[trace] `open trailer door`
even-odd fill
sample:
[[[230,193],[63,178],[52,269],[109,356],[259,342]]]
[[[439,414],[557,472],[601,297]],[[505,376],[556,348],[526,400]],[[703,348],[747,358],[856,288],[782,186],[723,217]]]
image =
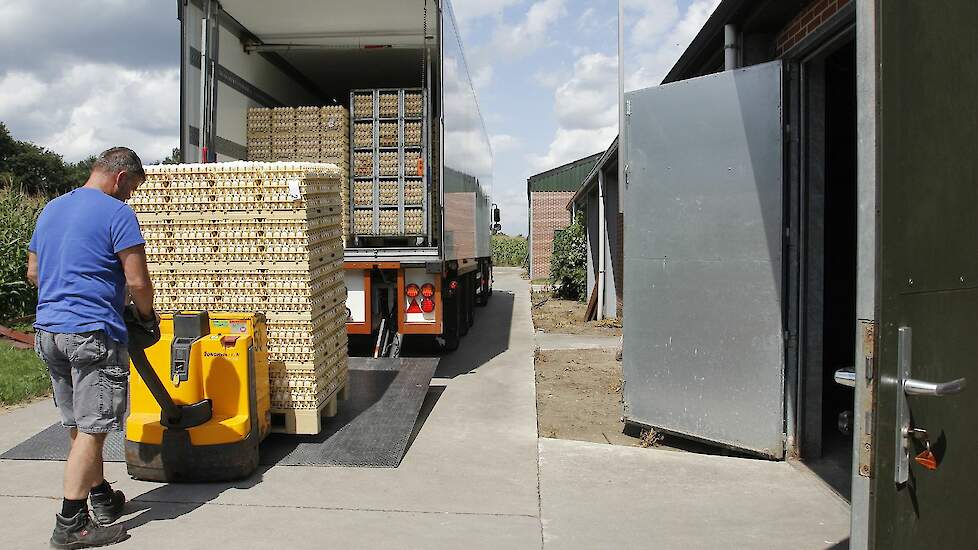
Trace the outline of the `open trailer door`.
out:
[[[626,95],[625,276],[624,396],[626,421],[778,459],[785,453],[782,233],[782,192],[783,171],[781,62],[774,62],[632,92]]]
[[[973,386],[978,380],[978,161],[978,106],[974,100],[978,84],[978,4],[972,0],[950,0],[935,11],[930,3],[887,0],[865,0],[876,7],[862,12],[876,23],[860,27],[875,29],[876,62],[865,76],[875,80],[878,105],[876,126],[869,129],[877,141],[876,159],[878,298],[878,382],[873,439],[874,466],[868,519],[854,514],[853,533],[868,529],[871,547],[897,550],[929,547],[978,549],[978,524],[975,520],[975,499],[978,489],[975,461],[978,451],[975,422],[978,417],[978,392]]]

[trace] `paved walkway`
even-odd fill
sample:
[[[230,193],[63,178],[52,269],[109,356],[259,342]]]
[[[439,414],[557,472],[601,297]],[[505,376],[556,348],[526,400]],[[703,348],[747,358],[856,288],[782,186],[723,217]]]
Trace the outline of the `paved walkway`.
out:
[[[617,349],[621,340],[620,336],[599,336],[553,333],[537,332],[534,334],[538,349],[545,351],[558,350],[606,349]]]
[[[516,270],[498,270],[496,291],[488,307],[477,312],[476,324],[458,352],[444,357],[427,402],[427,417],[400,468],[395,470],[277,466],[237,484],[163,485],[129,480],[123,464],[107,464],[107,478],[133,499],[125,520],[133,536],[119,548],[178,548],[182,550],[229,548],[467,549],[612,548],[826,548],[848,536],[848,507],[817,481],[785,464],[537,439],[533,364],[534,339],[530,319],[528,286]],[[45,548],[60,501],[62,462],[0,461],[0,517],[5,517],[4,548]],[[48,400],[0,416],[0,453],[57,420],[57,412]]]

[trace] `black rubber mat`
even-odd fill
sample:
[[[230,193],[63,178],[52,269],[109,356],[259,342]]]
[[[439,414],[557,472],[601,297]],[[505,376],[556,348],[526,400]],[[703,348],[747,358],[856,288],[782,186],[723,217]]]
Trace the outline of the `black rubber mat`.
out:
[[[375,359],[349,358],[348,399],[339,402],[338,416],[325,421],[323,432],[316,436],[273,434],[261,445],[261,463],[265,465],[322,466],[339,466],[396,468],[403,458],[438,362],[432,358]],[[0,459],[25,460],[65,460],[68,452],[68,440],[65,429],[59,424],[54,424],[3,454]],[[122,433],[111,433],[105,442],[104,459],[110,462],[125,461]]]

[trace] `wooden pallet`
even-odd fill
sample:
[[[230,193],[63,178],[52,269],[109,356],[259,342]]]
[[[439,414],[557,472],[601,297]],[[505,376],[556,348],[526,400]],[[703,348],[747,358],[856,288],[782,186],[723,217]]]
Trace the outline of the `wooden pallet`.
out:
[[[308,435],[317,435],[322,431],[323,418],[334,418],[338,413],[338,401],[347,399],[347,385],[345,381],[316,410],[289,410],[271,409],[271,416],[272,432],[277,433]]]

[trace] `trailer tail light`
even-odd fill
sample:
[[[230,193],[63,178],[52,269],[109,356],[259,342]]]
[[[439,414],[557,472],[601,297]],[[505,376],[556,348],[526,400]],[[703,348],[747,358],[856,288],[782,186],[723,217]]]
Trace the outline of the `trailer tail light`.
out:
[[[433,285],[429,283],[422,286],[421,289],[421,295],[425,298],[429,298],[427,299],[433,298],[435,293],[435,289]]]
[[[430,298],[424,298],[421,303],[421,308],[422,312],[426,313],[430,313],[434,311],[435,307],[434,301]]]
[[[416,284],[409,284],[405,289],[405,293],[408,298],[414,299],[418,297],[419,293],[422,292]],[[426,287],[431,285],[425,285]]]

